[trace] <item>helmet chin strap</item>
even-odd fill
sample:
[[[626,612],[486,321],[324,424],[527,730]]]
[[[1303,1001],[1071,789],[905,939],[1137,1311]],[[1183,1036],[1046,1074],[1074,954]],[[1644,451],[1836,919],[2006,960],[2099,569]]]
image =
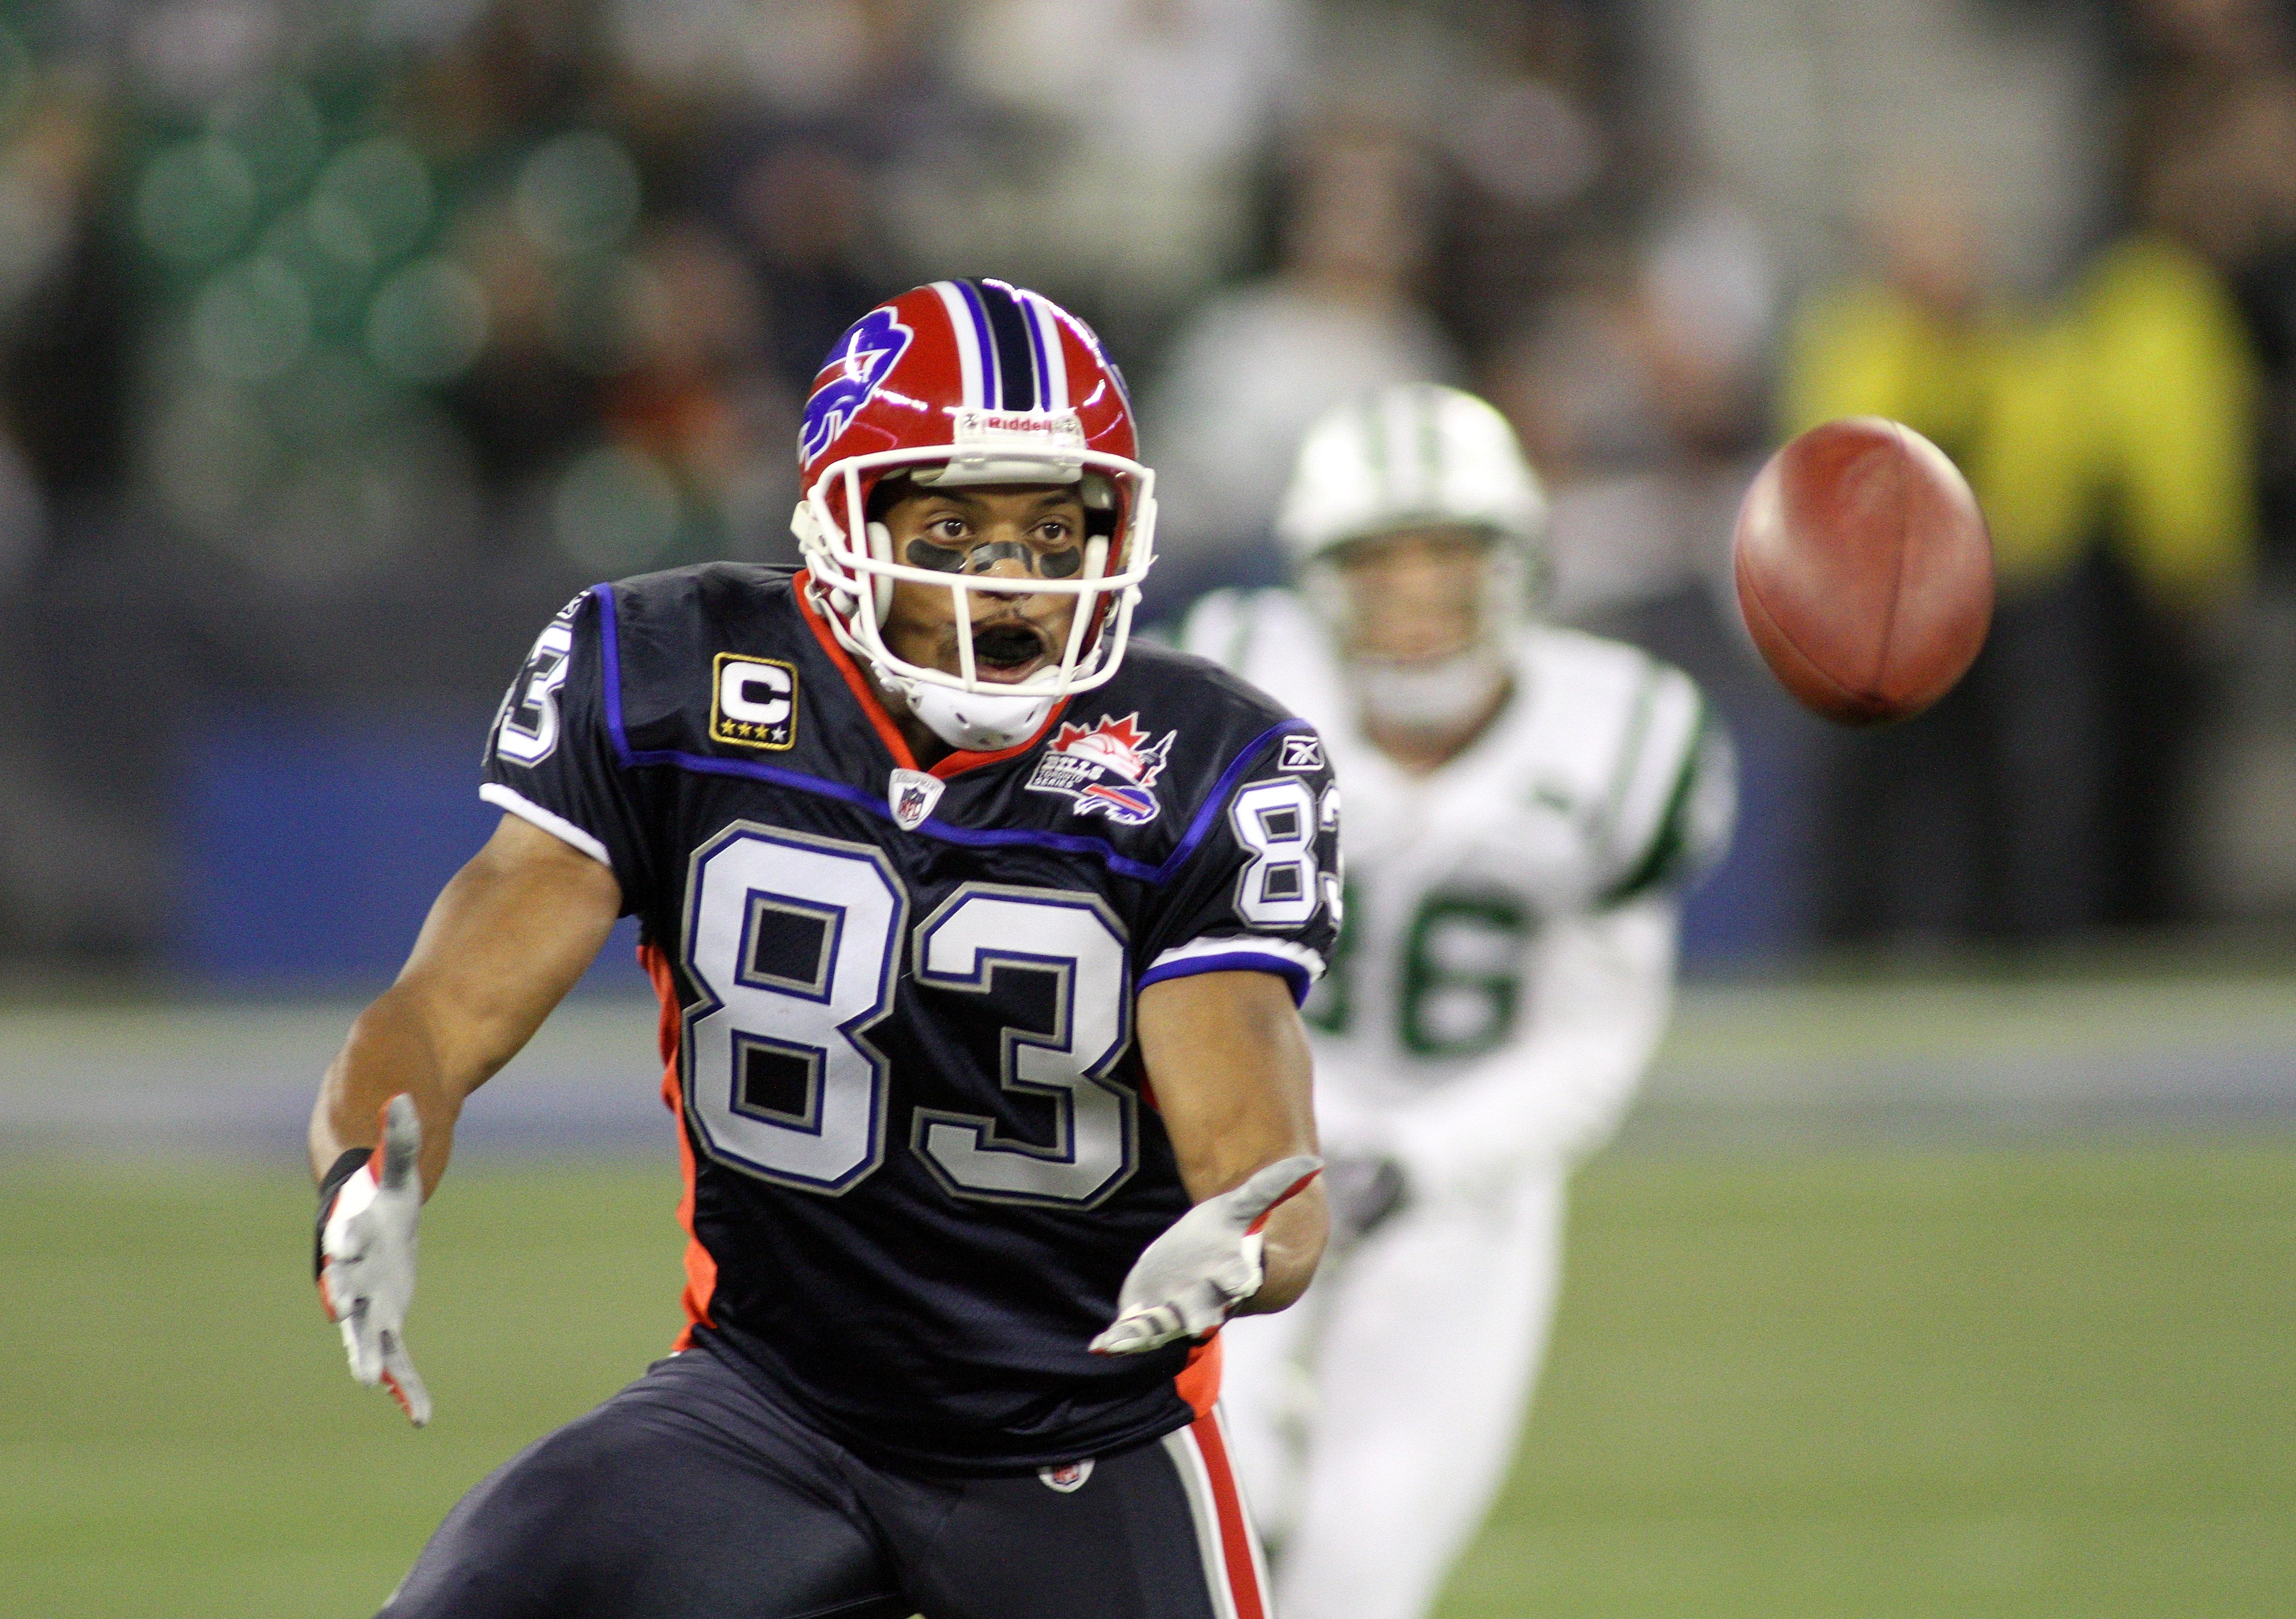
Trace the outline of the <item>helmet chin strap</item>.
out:
[[[895,683],[913,714],[939,738],[955,749],[973,752],[995,752],[1024,742],[1042,726],[1056,698],[1053,694],[1022,688],[992,693],[965,691],[925,681],[900,680]]]
[[[1399,663],[1353,658],[1346,665],[1348,680],[1366,720],[1384,727],[1442,734],[1455,732],[1472,721],[1494,700],[1508,678],[1507,662],[1488,642],[1440,660]]]

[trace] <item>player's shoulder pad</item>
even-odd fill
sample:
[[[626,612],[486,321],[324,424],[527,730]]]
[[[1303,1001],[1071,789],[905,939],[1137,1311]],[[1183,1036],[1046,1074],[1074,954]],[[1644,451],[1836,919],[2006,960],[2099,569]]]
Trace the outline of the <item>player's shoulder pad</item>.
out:
[[[633,577],[594,588],[602,635],[611,627],[613,644],[603,671],[616,678],[615,705],[627,744],[632,750],[701,749],[709,732],[718,659],[727,657],[796,665],[808,633],[794,606],[794,572],[789,568],[715,561]]]
[[[1071,712],[1106,715],[1103,724],[1122,725],[1168,761],[1157,783],[1157,795],[1183,824],[1224,785],[1230,787],[1259,767],[1320,777],[1329,769],[1314,727],[1266,693],[1210,659],[1169,647],[1135,640],[1118,674]]]
[[[1129,703],[1135,700],[1153,704],[1157,711],[1218,730],[1242,730],[1256,735],[1271,725],[1295,718],[1277,700],[1237,675],[1223,662],[1190,650],[1136,639],[1128,649],[1123,666],[1103,690]]]
[[[1142,718],[1188,726],[1208,742],[1232,736],[1238,744],[1284,723],[1307,729],[1307,722],[1215,659],[1146,641],[1135,641],[1125,654],[1123,667],[1102,691],[1102,705],[1131,707],[1139,702]]]
[[[1578,717],[1590,763],[1597,768],[1602,786],[1589,829],[1603,871],[1603,900],[1611,905],[1685,881],[1709,867],[1726,848],[1735,809],[1735,766],[1726,731],[1689,676],[1633,645],[1573,630],[1542,626],[1527,639],[1531,678],[1556,696],[1560,707]]]

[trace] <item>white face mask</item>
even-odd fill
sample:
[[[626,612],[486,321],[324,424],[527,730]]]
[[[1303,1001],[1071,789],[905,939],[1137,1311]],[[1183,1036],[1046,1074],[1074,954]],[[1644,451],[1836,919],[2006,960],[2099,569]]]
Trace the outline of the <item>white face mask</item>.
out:
[[[1032,689],[1036,682],[996,692],[972,692],[920,681],[899,681],[896,686],[913,713],[939,738],[955,749],[974,752],[996,752],[1023,742],[1042,726],[1058,694]],[[1057,676],[1040,673],[1038,679],[1052,685]]]
[[[1348,680],[1367,722],[1385,727],[1443,735],[1455,733],[1474,720],[1495,701],[1508,678],[1507,662],[1488,643],[1441,659],[1405,662],[1350,659],[1345,665]]]

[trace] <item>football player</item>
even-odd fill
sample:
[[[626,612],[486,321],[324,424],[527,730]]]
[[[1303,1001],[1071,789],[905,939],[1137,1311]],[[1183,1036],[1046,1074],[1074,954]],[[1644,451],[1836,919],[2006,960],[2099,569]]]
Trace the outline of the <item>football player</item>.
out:
[[[544,628],[493,728],[482,795],[506,813],[489,843],[443,891],[397,984],[357,1021],[314,1112],[321,1287],[361,1382],[386,1384],[419,1424],[430,1411],[405,1339],[419,1205],[444,1171],[458,1108],[525,1041],[623,913],[640,916],[686,1178],[686,1329],[669,1358],[480,1483],[446,1518],[387,1610],[393,1619],[789,1619],[816,1615],[1262,1619],[1261,1577],[1214,1409],[1223,1319],[1290,1303],[1317,1262],[1325,1227],[1298,999],[1322,970],[1337,923],[1336,804],[1312,729],[1210,663],[1127,641],[1136,588],[1151,563],[1154,500],[1120,376],[1085,325],[1040,297],[990,280],[918,287],[867,313],[833,348],[801,423],[803,571],[713,563],[593,587]]]
[[[1347,798],[1345,928],[1309,1012],[1336,1251],[1300,1309],[1227,1335],[1235,1456],[1276,1557],[1277,1607],[1286,1619],[1418,1619],[1486,1512],[1508,1466],[1556,1294],[1566,1173],[1612,1128],[1659,1040],[1669,1007],[1679,890],[1723,845],[1734,802],[1730,755],[1691,681],[1631,647],[1530,621],[1542,553],[1543,496],[1503,417],[1469,394],[1414,384],[1337,410],[1304,440],[1280,524],[1300,590],[1208,597],[1182,637],[1313,719]]]

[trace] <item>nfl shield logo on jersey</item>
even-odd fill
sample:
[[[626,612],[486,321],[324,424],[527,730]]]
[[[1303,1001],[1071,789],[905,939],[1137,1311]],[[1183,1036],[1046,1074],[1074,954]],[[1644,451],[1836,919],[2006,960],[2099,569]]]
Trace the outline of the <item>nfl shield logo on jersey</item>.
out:
[[[1142,826],[1155,818],[1161,806],[1151,789],[1165,766],[1176,732],[1168,732],[1152,744],[1138,727],[1136,711],[1119,719],[1104,719],[1092,727],[1063,722],[1054,740],[1039,760],[1027,785],[1029,790],[1070,795],[1078,817],[1100,814],[1122,826]]]
[[[898,767],[891,772],[888,787],[888,801],[897,824],[905,831],[913,831],[929,817],[941,794],[946,784],[927,773]]]
[[[1094,1469],[1094,1459],[1088,1458],[1082,1460],[1038,1469],[1037,1476],[1046,1487],[1062,1493],[1073,1493],[1087,1482]]]

